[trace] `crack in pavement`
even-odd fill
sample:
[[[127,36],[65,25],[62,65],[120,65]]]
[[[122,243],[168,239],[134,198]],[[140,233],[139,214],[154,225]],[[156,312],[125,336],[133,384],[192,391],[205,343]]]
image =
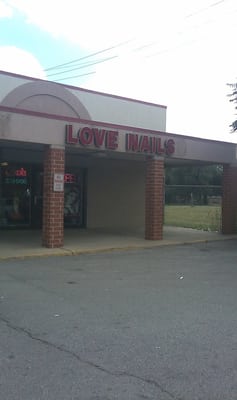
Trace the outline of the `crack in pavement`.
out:
[[[76,359],[80,362],[96,369],[102,372],[115,377],[122,377],[133,378],[147,384],[152,385],[168,396],[173,400],[185,400],[182,398],[178,397],[170,392],[164,388],[156,381],[152,379],[146,378],[141,377],[131,373],[124,371],[119,372],[114,372],[105,368],[100,365],[90,361],[84,359],[74,352],[69,350],[62,346],[57,345],[53,343],[39,337],[35,336],[29,331],[22,327],[16,326],[14,325],[4,317],[0,316],[0,320],[6,324],[8,328],[12,329],[17,332],[22,333],[29,337],[29,338],[42,344],[67,354]]]

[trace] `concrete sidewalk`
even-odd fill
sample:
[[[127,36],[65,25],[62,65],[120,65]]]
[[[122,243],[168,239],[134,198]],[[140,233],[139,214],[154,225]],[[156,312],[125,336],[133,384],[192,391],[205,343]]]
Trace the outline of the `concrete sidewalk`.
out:
[[[48,249],[41,246],[41,230],[28,230],[0,231],[0,260],[15,258],[36,257],[56,255],[71,255],[118,250],[126,250],[142,248],[149,248],[163,246],[222,240],[233,239],[237,239],[237,235],[222,235],[216,232],[208,232],[186,228],[168,227],[164,227],[164,236],[163,240],[157,241],[149,241],[145,240],[142,234],[137,234],[111,233],[94,230],[77,230],[73,229],[65,230],[64,246],[61,248]]]

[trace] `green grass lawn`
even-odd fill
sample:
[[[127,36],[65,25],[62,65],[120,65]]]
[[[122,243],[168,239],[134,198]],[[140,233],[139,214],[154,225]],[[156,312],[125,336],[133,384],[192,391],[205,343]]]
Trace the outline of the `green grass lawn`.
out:
[[[165,205],[165,225],[175,226],[182,227],[187,227],[197,229],[207,230],[214,231],[220,231],[221,219],[221,206],[193,206],[171,205]]]

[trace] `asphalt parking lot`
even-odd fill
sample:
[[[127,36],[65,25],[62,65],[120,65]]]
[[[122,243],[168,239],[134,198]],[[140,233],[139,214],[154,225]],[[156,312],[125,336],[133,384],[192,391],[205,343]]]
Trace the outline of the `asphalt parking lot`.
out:
[[[0,397],[4,400],[137,400],[143,399],[168,400],[237,400],[237,244],[236,240],[222,241],[147,249],[72,256],[30,258],[23,260],[6,260],[0,262]]]

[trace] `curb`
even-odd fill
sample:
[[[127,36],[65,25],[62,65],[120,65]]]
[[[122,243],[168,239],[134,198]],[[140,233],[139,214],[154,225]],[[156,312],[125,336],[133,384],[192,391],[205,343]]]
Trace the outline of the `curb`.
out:
[[[189,245],[201,243],[207,243],[219,241],[234,240],[237,239],[236,235],[232,237],[226,237],[206,239],[198,239],[190,241],[185,240],[183,241],[169,241],[151,244],[144,245],[142,244],[126,246],[94,248],[92,249],[88,248],[84,249],[79,249],[59,248],[47,253],[46,249],[39,253],[33,252],[31,253],[1,256],[0,257],[0,261],[13,260],[22,260],[30,258],[36,258],[66,256],[76,256],[81,255],[105,253],[119,251],[117,252],[126,251],[140,250],[151,249],[156,249],[161,247],[174,246]],[[48,249],[49,251],[52,249]]]

